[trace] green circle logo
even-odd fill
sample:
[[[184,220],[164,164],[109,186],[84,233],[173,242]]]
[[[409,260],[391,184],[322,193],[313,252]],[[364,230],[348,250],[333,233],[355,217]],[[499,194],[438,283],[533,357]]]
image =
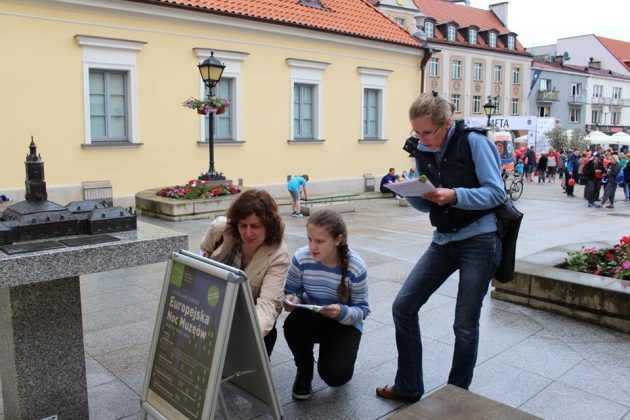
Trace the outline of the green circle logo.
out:
[[[207,301],[210,306],[214,306],[218,303],[219,299],[219,290],[217,286],[213,285],[209,287],[207,297]]]

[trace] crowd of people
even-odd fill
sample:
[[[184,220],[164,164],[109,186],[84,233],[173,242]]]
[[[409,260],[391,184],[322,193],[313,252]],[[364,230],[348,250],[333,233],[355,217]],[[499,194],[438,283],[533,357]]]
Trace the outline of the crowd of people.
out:
[[[608,208],[614,208],[616,192],[618,188],[622,189],[625,201],[630,201],[630,154],[625,148],[615,152],[612,148],[606,149],[601,147],[596,150],[581,151],[577,149],[571,150],[555,150],[551,148],[546,152],[536,154],[533,145],[528,149],[522,149],[515,152],[516,166],[522,168],[526,181],[543,184],[556,182],[556,176],[568,197],[575,197],[574,192],[575,185],[584,185],[584,197],[588,203],[588,207],[602,208],[604,204]]]

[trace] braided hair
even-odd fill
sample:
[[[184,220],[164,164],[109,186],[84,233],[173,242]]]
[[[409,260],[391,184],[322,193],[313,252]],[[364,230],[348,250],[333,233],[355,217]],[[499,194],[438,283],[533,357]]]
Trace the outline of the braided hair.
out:
[[[337,252],[340,260],[341,272],[341,278],[340,283],[337,289],[337,293],[342,302],[347,302],[349,298],[349,289],[348,284],[345,280],[348,274],[349,260],[349,248],[347,242],[347,230],[346,225],[340,214],[334,211],[327,209],[322,209],[313,213],[309,218],[307,223],[315,226],[322,227],[328,231],[334,239],[341,236],[341,240],[337,248]]]

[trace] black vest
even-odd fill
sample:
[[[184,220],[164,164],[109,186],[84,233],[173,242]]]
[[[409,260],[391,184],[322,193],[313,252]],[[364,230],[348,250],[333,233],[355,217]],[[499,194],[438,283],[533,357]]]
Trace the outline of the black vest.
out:
[[[415,155],[420,174],[426,175],[436,187],[453,188],[459,187],[470,188],[476,188],[480,186],[476,173],[469,142],[468,135],[472,130],[485,135],[486,130],[478,128],[466,128],[463,119],[455,123],[455,131],[446,149],[442,155],[439,168],[435,161],[435,155],[430,152],[420,152]],[[456,232],[485,215],[493,212],[495,209],[479,210],[464,210],[452,207],[450,204],[442,206],[429,202],[431,206],[429,214],[431,223],[440,233],[449,233]]]

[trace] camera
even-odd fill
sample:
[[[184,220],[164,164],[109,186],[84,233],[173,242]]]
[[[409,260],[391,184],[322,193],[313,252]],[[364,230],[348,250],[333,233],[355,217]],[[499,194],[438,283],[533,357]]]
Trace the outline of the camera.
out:
[[[402,149],[409,153],[410,157],[416,157],[419,152],[417,149],[418,143],[418,139],[412,136],[410,136],[405,142]]]

